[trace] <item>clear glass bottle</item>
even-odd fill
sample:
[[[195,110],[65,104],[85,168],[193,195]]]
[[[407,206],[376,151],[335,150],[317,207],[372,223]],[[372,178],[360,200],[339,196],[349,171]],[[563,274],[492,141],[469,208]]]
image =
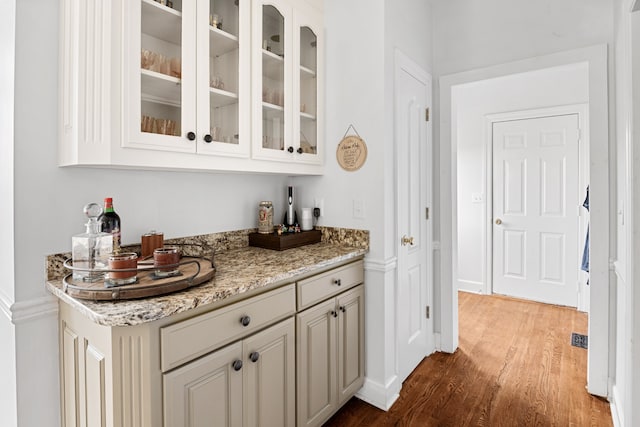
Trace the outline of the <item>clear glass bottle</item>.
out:
[[[109,233],[101,232],[101,223],[97,220],[102,212],[102,208],[97,203],[89,203],[84,208],[84,212],[89,219],[86,225],[86,232],[72,237],[72,259],[74,267],[78,267],[84,270],[73,270],[73,279],[88,282],[96,282],[105,278],[105,272],[99,270],[107,268],[109,257],[113,250],[113,236]]]

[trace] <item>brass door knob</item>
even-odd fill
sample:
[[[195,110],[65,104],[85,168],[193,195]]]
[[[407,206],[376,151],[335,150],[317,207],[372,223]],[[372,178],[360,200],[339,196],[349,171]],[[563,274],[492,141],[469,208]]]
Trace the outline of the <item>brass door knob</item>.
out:
[[[497,225],[501,225],[502,224],[502,220],[499,218],[495,220],[495,224]]]
[[[413,237],[408,237],[405,235],[404,235],[401,240],[401,244],[404,246],[409,245],[413,246],[414,245],[413,241]]]

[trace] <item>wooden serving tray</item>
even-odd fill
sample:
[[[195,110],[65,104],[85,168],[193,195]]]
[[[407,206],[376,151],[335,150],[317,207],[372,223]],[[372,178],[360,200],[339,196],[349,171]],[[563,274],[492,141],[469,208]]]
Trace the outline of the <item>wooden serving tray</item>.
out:
[[[310,244],[319,243],[321,240],[321,230],[311,230],[297,233],[287,233],[279,235],[276,233],[265,234],[255,233],[249,233],[249,245],[252,246],[281,251]]]
[[[71,273],[63,278],[63,291],[74,298],[102,301],[111,301],[149,297],[162,295],[186,289],[190,287],[199,285],[212,279],[215,273],[215,267],[210,259],[190,257],[182,257],[178,269],[182,275],[170,277],[155,279],[153,265],[143,264],[138,264],[137,283],[115,287],[106,287],[103,280],[91,283],[74,280]]]

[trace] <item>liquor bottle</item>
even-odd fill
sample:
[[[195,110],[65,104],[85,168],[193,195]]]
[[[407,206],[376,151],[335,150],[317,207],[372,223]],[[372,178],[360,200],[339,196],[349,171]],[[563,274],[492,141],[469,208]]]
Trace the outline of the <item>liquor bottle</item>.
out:
[[[84,208],[84,212],[90,220],[86,224],[86,232],[72,237],[72,256],[73,266],[81,269],[79,270],[73,270],[73,279],[87,282],[93,282],[104,279],[105,273],[100,269],[106,269],[108,263],[108,259],[112,252],[113,243],[113,239],[111,235],[100,231],[100,223],[98,219],[102,212],[102,208],[97,203],[89,203]]]
[[[98,220],[102,222],[102,231],[111,234],[113,237],[113,253],[119,253],[121,246],[121,224],[119,215],[114,211],[112,198],[104,198],[104,211]]]

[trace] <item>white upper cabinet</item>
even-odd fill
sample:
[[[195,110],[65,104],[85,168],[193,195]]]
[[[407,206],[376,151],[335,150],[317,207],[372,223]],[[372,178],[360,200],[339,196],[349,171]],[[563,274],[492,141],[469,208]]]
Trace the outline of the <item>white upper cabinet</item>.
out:
[[[253,154],[254,158],[275,160],[292,163],[322,164],[323,156],[321,151],[322,129],[321,114],[323,106],[322,87],[322,73],[317,72],[323,69],[322,42],[322,21],[319,13],[300,2],[281,0],[266,0],[253,2],[253,44],[261,48],[253,50],[253,80],[254,86],[253,99],[254,103],[253,116],[254,123]]]
[[[153,0],[127,2],[129,21],[125,27],[129,48],[125,65],[125,96],[128,100],[123,116],[126,134],[122,142],[123,147],[196,153],[248,156],[250,134],[239,129],[249,129],[248,114],[250,87],[248,76],[249,64],[249,5],[235,0],[218,0],[176,1],[169,7]]]
[[[267,2],[242,0],[120,0],[108,2],[61,0],[60,119],[59,165],[92,165],[122,167],[305,174],[322,174],[322,128],[322,11],[302,1],[276,0]]]

